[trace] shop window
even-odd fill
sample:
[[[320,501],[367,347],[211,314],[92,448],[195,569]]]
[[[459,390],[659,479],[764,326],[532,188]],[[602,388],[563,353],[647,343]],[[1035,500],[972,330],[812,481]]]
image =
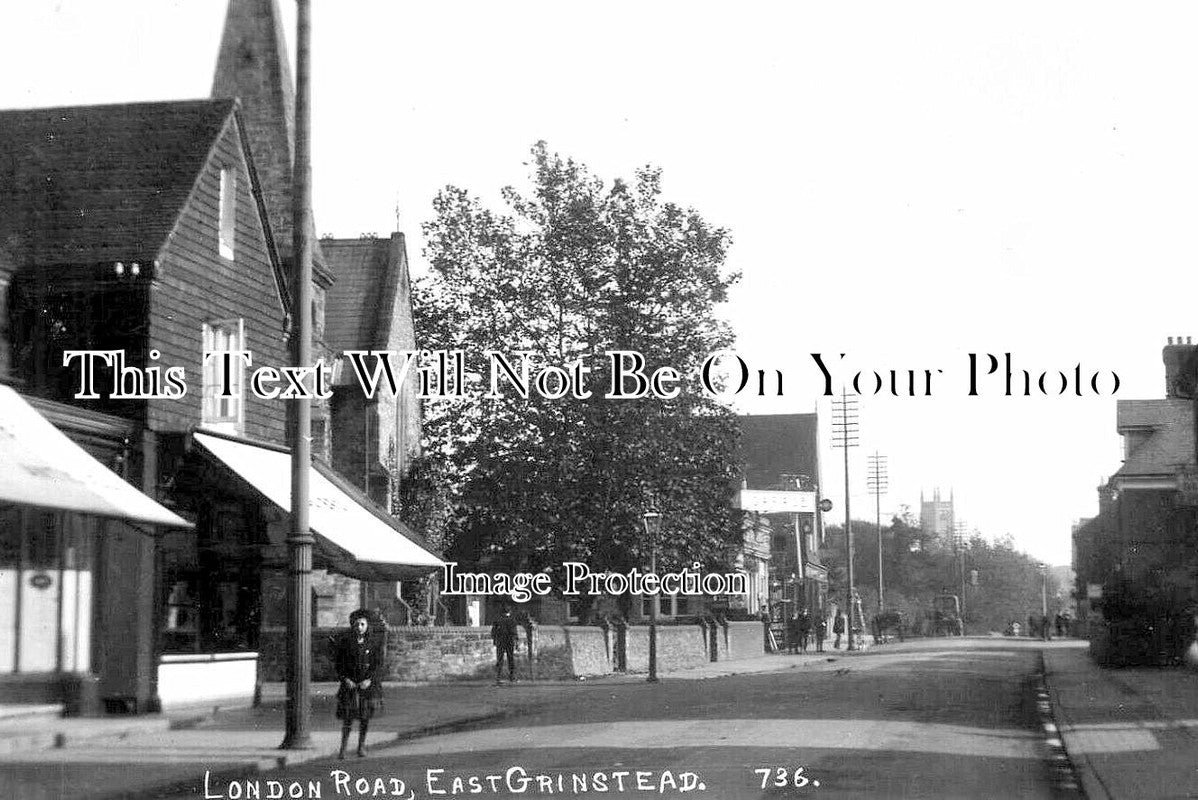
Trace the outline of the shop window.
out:
[[[8,504],[0,504],[0,568],[14,568],[19,566],[21,561],[21,549],[22,531],[21,510],[19,506]]]

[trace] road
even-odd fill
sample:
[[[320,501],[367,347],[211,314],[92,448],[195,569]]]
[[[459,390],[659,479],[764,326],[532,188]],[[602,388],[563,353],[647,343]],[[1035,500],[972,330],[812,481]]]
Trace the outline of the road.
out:
[[[226,797],[310,796],[313,786],[325,797],[568,797],[572,798],[687,797],[727,800],[764,797],[1039,798],[1074,796],[1055,793],[1033,696],[1040,661],[1036,643],[1022,639],[937,639],[880,647],[858,656],[775,673],[696,680],[666,680],[658,684],[578,685],[534,712],[474,729],[417,739],[344,761],[319,761],[236,780],[216,779],[186,797]]]

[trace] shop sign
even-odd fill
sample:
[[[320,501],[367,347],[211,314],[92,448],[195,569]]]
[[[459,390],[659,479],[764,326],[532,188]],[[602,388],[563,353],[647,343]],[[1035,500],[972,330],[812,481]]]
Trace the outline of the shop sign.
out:
[[[766,513],[814,513],[816,505],[815,492],[756,490],[742,489],[739,493],[737,507],[742,510]]]

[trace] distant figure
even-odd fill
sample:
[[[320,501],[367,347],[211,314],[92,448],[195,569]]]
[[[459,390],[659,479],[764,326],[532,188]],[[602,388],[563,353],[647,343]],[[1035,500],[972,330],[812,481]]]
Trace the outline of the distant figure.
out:
[[[1054,620],[1057,637],[1060,638],[1064,636],[1065,620],[1064,616],[1058,612],[1055,616]]]
[[[491,635],[496,651],[496,663],[495,667],[496,685],[501,683],[502,664],[506,657],[510,682],[516,682],[514,652],[518,636],[518,626],[513,616],[510,608],[505,608],[501,617],[494,622],[491,629]]]
[[[846,619],[844,614],[838,608],[833,619],[834,648],[838,650],[841,646],[841,637],[846,631]]]
[[[815,622],[814,628],[816,641],[817,653],[824,653],[824,643],[827,633],[827,622],[826,617],[823,611],[819,609]]]
[[[798,619],[798,637],[799,647],[802,653],[806,653],[808,649],[809,638],[811,633],[812,621],[809,610],[804,609]]]
[[[1028,636],[1034,638],[1038,635],[1036,626],[1037,622],[1035,617],[1032,615],[1028,615],[1027,626]]]
[[[1042,635],[1044,641],[1051,641],[1051,629],[1049,626],[1049,619],[1047,615],[1042,615],[1040,622],[1040,628]]]

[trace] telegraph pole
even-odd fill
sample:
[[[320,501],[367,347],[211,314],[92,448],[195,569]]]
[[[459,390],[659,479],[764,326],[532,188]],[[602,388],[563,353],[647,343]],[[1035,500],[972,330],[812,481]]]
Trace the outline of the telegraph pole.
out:
[[[845,513],[845,538],[847,581],[846,593],[848,633],[848,651],[856,650],[854,639],[855,593],[851,517],[850,509],[849,448],[858,446],[859,425],[858,420],[858,404],[856,398],[849,398],[843,386],[841,398],[833,403],[833,447],[844,449]]]
[[[961,522],[955,526],[954,537],[954,541],[958,549],[960,576],[960,611],[962,635],[965,633],[966,601],[966,583],[965,560],[965,523]]]
[[[869,491],[875,495],[877,542],[877,610],[880,615],[884,611],[883,588],[883,546],[882,531],[880,523],[880,497],[888,490],[887,457],[876,452],[869,456],[870,466],[867,481]]]
[[[308,398],[298,397],[291,400],[291,512],[292,528],[287,541],[291,567],[287,598],[287,689],[284,749],[304,749],[311,746],[309,727],[311,712],[311,581],[313,539],[309,522],[309,475],[311,467],[311,410]],[[291,356],[294,365],[306,369],[311,365],[312,315],[312,271],[310,129],[310,0],[297,0],[297,43],[295,113],[295,151],[293,171],[293,271],[291,321]]]

